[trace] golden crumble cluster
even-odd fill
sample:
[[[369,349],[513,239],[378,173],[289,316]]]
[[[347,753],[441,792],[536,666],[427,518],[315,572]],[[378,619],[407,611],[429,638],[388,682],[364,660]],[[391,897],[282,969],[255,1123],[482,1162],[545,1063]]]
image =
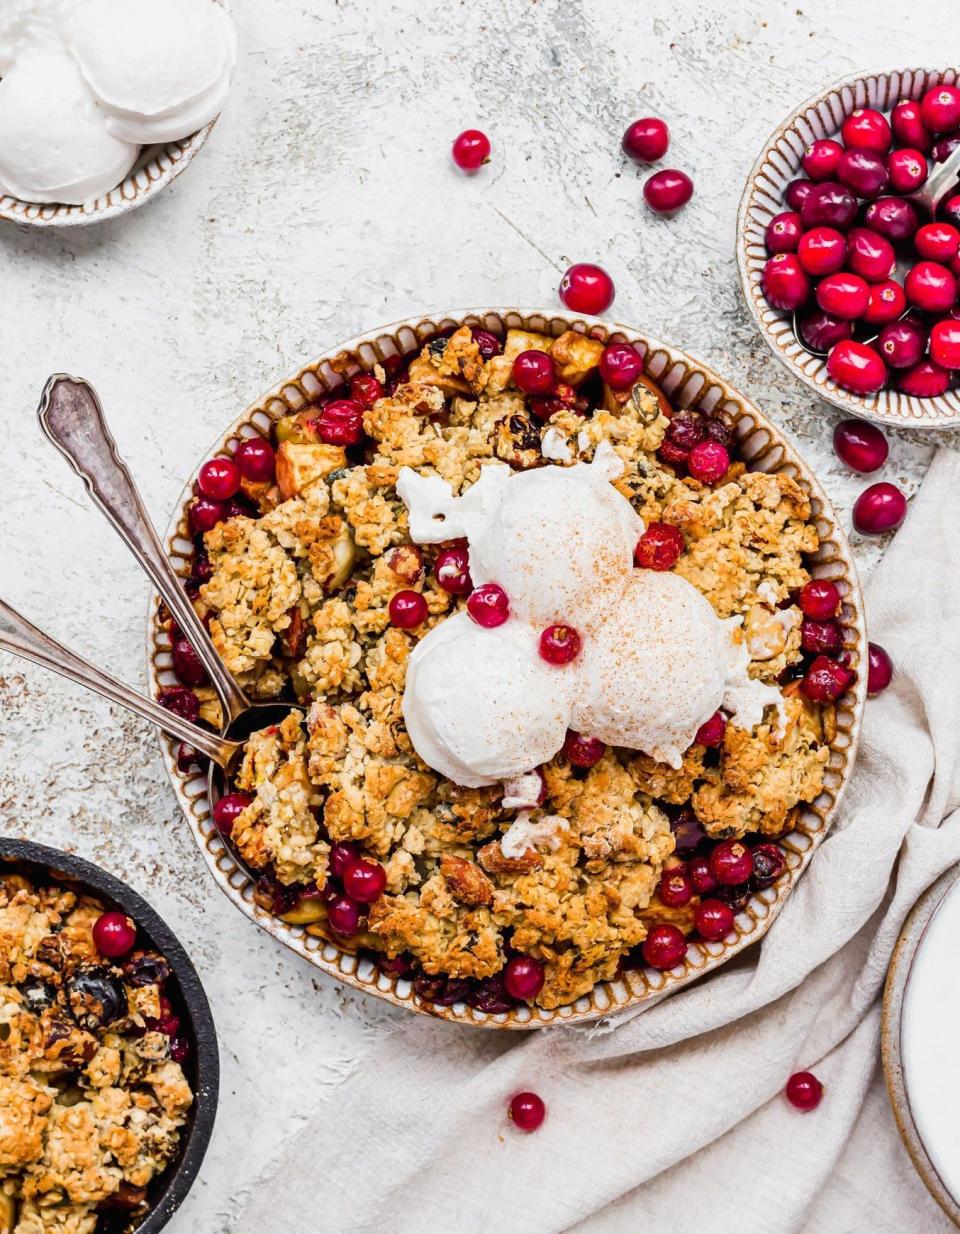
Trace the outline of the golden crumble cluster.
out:
[[[0,1230],[7,1234],[92,1234],[108,1216],[113,1230],[135,1226],[148,1207],[148,1187],[174,1158],[193,1095],[178,1060],[182,1047],[169,1033],[174,1021],[161,989],[170,970],[161,955],[135,950],[117,967],[99,955],[93,940],[93,925],[106,908],[94,898],[54,884],[37,884],[15,873],[0,873]]]
[[[501,788],[465,789],[446,780],[419,761],[404,727],[401,708],[406,662],[417,640],[466,601],[441,587],[432,566],[443,546],[414,546],[395,485],[401,467],[441,476],[460,494],[491,459],[522,469],[590,461],[599,442],[609,442],[626,464],[616,484],[647,524],[664,522],[681,533],[684,547],[674,568],[705,595],[720,617],[741,616],[752,676],[776,684],[797,676],[802,659],[798,589],[810,578],[804,561],[819,545],[805,492],[790,475],[751,473],[736,460],[713,486],[694,480],[663,446],[674,412],[658,388],[644,376],[631,392],[614,391],[597,374],[604,345],[572,330],[556,338],[510,329],[495,355],[465,326],[428,344],[390,384],[381,368],[373,371],[385,388],[364,408],[361,443],[339,447],[322,439],[322,407],[285,418],[276,427],[276,483],[243,484],[251,515],[224,520],[205,536],[208,578],[196,598],[219,650],[245,689],[258,698],[288,697],[299,704],[285,723],[253,736],[235,788],[251,799],[232,827],[232,841],[245,861],[265,873],[257,894],[263,906],[342,946],[376,952],[389,971],[414,974],[423,998],[450,1002],[452,990],[483,1009],[499,1009],[504,965],[517,952],[540,960],[546,978],[536,1001],[547,1009],[571,1002],[618,973],[653,926],[668,921],[690,932],[697,896],[680,912],[660,901],[662,873],[674,866],[677,820],[696,825],[705,845],[729,837],[775,837],[789,829],[798,807],[819,793],[833,725],[833,707],[812,704],[794,684],[786,686],[785,716],[769,709],[764,723],[751,733],[729,724],[717,749],[694,744],[677,770],[630,750],[610,749],[591,767],[573,766],[562,752],[541,769],[546,790],[530,821],[552,820],[552,841],[505,854],[500,843],[517,814],[503,805]],[[387,885],[348,940],[330,930],[326,914],[337,879],[330,869],[332,847],[347,843],[384,866]],[[525,396],[513,383],[513,361],[531,348],[551,355],[560,381],[548,396]],[[422,594],[428,616],[413,631],[392,626],[387,606],[401,589]],[[710,433],[730,445],[731,425],[713,415]]]

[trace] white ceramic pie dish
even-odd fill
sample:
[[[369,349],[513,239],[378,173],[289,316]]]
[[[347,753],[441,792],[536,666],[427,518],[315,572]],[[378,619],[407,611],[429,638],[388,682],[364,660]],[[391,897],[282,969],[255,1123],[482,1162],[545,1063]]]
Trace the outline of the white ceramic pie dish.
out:
[[[691,941],[685,964],[668,973],[645,969],[629,970],[615,981],[598,983],[589,996],[554,1011],[525,1006],[502,1014],[482,1013],[462,1003],[446,1008],[420,1002],[409,980],[384,976],[374,965],[263,911],[253,900],[254,885],[233,860],[211,820],[205,777],[178,772],[175,757],[176,743],[162,737],[163,756],[178,800],[216,884],[248,918],[320,969],[342,981],[399,1006],[470,1025],[523,1029],[592,1020],[663,995],[712,971],[764,935],[833,819],[855,759],[866,689],[865,673],[859,672],[857,683],[840,701],[824,789],[817,801],[803,810],[796,828],[782,839],[787,869],[774,886],[753,896],[736,919],[734,935],[721,943]],[[463,323],[478,324],[499,334],[512,326],[557,335],[572,328],[603,340],[630,341],[645,355],[646,371],[679,405],[726,412],[734,422],[738,453],[755,470],[789,472],[810,496],[822,543],[812,568],[816,576],[834,579],[843,594],[842,633],[854,670],[867,663],[861,588],[846,538],[821,487],[785,437],[754,406],[714,372],[692,358],[632,328],[548,310],[486,308],[448,311],[407,320],[369,332],[329,350],[258,399],[214,442],[204,459],[223,449],[233,450],[239,438],[265,433],[274,420],[306,406],[356,372],[390,356],[412,351],[437,332]],[[165,539],[175,570],[186,578],[193,549],[184,513],[200,464],[199,460],[177,503]],[[158,627],[156,599],[151,603],[147,636],[150,693],[175,682],[170,666],[169,639]]]

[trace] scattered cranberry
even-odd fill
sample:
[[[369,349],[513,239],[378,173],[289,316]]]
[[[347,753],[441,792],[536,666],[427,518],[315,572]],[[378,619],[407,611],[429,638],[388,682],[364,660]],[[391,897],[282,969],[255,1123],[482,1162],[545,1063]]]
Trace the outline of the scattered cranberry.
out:
[[[905,311],[907,306],[906,295],[899,283],[892,280],[885,280],[873,284],[870,288],[869,302],[863,316],[865,322],[878,325],[897,320]]]
[[[911,193],[919,189],[927,179],[928,171],[926,158],[920,150],[912,148],[901,148],[890,154],[887,165],[891,187],[899,193]]]
[[[798,259],[805,272],[816,277],[834,273],[841,269],[846,259],[847,241],[842,233],[831,227],[822,226],[813,228],[803,234],[796,249]]]
[[[823,1093],[823,1084],[810,1072],[797,1072],[790,1076],[787,1082],[785,1093],[788,1100],[794,1107],[805,1112],[815,1109],[820,1103]]]
[[[775,843],[763,843],[754,847],[753,852],[754,869],[751,884],[755,889],[762,890],[772,885],[782,873],[785,866],[785,859],[782,850]]]
[[[869,394],[878,391],[885,384],[887,373],[886,366],[878,352],[871,347],[848,338],[836,344],[827,357],[827,373],[838,385],[856,394]]]
[[[796,252],[802,236],[802,227],[799,213],[795,211],[785,211],[776,215],[765,228],[765,241],[767,249],[770,254],[785,252]]]
[[[885,116],[877,110],[870,108],[859,108],[850,114],[844,121],[841,128],[841,134],[844,145],[848,148],[864,149],[883,154],[889,150],[891,142],[891,127]]]
[[[927,151],[932,143],[932,137],[922,120],[920,103],[911,100],[900,100],[892,110],[890,119],[894,135],[900,145],[918,151]],[[892,160],[897,152],[890,156]]]
[[[831,139],[817,139],[807,148],[801,160],[801,164],[806,175],[813,181],[824,181],[833,178],[844,151],[843,145]]]
[[[568,729],[563,747],[563,752],[571,765],[582,768],[589,768],[597,764],[603,756],[607,748],[604,742],[596,738],[580,734]]]
[[[212,814],[214,824],[219,832],[223,835],[230,835],[237,818],[252,802],[252,798],[246,794],[238,792],[234,792],[222,796],[213,807]]]
[[[806,229],[822,225],[829,226],[845,232],[854,221],[858,208],[856,198],[845,186],[835,181],[827,181],[819,184],[815,184],[807,195],[800,209],[802,223]]]
[[[562,302],[571,311],[594,315],[602,314],[609,308],[615,297],[615,289],[612,279],[601,267],[588,263],[578,263],[569,267],[561,280],[559,288],[559,295]]]
[[[162,690],[158,695],[158,702],[168,710],[192,723],[196,722],[199,716],[199,701],[192,689],[181,687],[173,687]]]
[[[346,868],[342,876],[344,891],[353,900],[363,904],[372,903],[381,897],[386,887],[387,876],[383,866],[377,862],[361,857]]]
[[[479,327],[471,327],[471,334],[478,347],[482,359],[488,360],[502,353],[503,347],[501,340],[491,332]]]
[[[923,398],[937,397],[945,393],[950,385],[950,375],[948,371],[930,360],[922,360],[899,376],[896,386],[900,391],[914,397]]]
[[[882,467],[888,456],[889,448],[887,440],[881,429],[874,424],[860,419],[849,419],[840,422],[835,428],[833,438],[834,448],[838,456],[847,466],[860,473],[871,473]]]
[[[136,941],[136,926],[132,919],[121,911],[109,911],[100,915],[94,923],[92,930],[94,944],[101,955],[110,958],[115,958],[125,955],[131,951]]]
[[[669,869],[665,869],[661,876],[658,892],[661,902],[668,907],[681,907],[690,901],[693,895],[693,887],[682,864]]]
[[[686,954],[687,948],[686,938],[680,929],[671,924],[663,924],[653,927],[642,944],[642,953],[645,964],[662,971],[674,968],[682,962]]]
[[[325,404],[315,422],[321,440],[327,444],[341,446],[347,446],[357,444],[363,436],[363,407],[354,399],[338,399]]]
[[[856,319],[864,314],[869,301],[869,288],[865,279],[854,273],[844,271],[827,276],[820,281],[816,289],[816,300],[821,309],[832,316],[847,319]]]
[[[960,125],[960,86],[942,84],[929,89],[924,95],[920,105],[920,117],[926,129],[933,133],[942,133],[950,131]]]
[[[834,583],[825,579],[813,579],[802,586],[799,595],[799,605],[805,616],[818,620],[825,620],[835,617],[839,612],[842,595]]]
[[[708,748],[718,747],[723,742],[727,727],[727,716],[719,710],[698,728],[695,738],[695,743]]]
[[[641,356],[632,345],[622,343],[612,343],[605,348],[599,360],[599,370],[602,380],[613,390],[621,391],[631,388],[642,370],[643,364]]]
[[[342,937],[350,937],[358,932],[361,913],[359,905],[347,896],[338,894],[331,898],[327,906],[327,919],[331,930]]]
[[[544,968],[540,961],[533,957],[522,955],[513,957],[508,961],[504,973],[504,984],[509,995],[518,1001],[529,1001],[535,998],[544,985]]]
[[[868,695],[874,697],[883,692],[891,683],[893,672],[892,661],[884,648],[871,642],[868,646]]]
[[[362,850],[357,842],[349,841],[337,841],[331,847],[328,862],[330,874],[336,878],[342,878],[348,867],[360,860],[362,856]]]
[[[797,325],[803,340],[810,348],[826,353],[838,342],[851,336],[854,324],[849,320],[834,317],[817,308],[800,319]]]
[[[412,590],[402,590],[394,594],[389,603],[388,608],[389,616],[392,624],[401,629],[412,629],[420,625],[427,620],[429,613],[427,602],[421,594]]]
[[[834,702],[850,686],[851,674],[843,665],[822,655],[814,659],[801,683],[801,690],[811,701],[822,703]]]
[[[919,226],[919,216],[911,203],[900,197],[887,196],[872,201],[865,211],[864,220],[866,226],[897,244],[911,238]]]
[[[689,455],[687,463],[690,474],[693,478],[705,484],[714,484],[724,477],[730,465],[730,458],[728,450],[718,442],[711,440],[706,440],[694,446]]]
[[[539,652],[542,659],[551,664],[559,666],[568,664],[576,658],[581,648],[581,638],[577,630],[570,626],[557,623],[548,627],[541,633],[539,641]]]
[[[785,200],[791,210],[801,211],[804,202],[814,187],[813,183],[807,179],[797,179],[789,183],[785,191]]]
[[[265,482],[273,479],[275,467],[275,453],[271,444],[263,437],[253,437],[243,441],[238,445],[234,455],[234,460],[243,478],[253,482]]]
[[[887,238],[864,228],[855,228],[850,232],[848,240],[848,261],[850,269],[856,274],[872,282],[878,282],[887,279],[895,263],[895,255],[893,246]]]
[[[734,912],[727,904],[717,899],[705,899],[696,908],[694,914],[694,924],[698,933],[707,941],[720,941],[730,934],[734,926]]]
[[[957,300],[957,279],[943,264],[928,260],[923,260],[916,263],[909,272],[906,277],[904,286],[908,299],[922,310],[932,312],[941,311],[951,308]]]
[[[946,369],[952,370],[960,368],[960,321],[953,319],[945,319],[936,323],[933,327],[930,334],[930,354],[932,361]]]
[[[197,482],[200,490],[203,495],[216,501],[227,501],[240,489],[241,473],[234,460],[223,457],[216,457],[205,462],[200,469]]]
[[[514,359],[512,372],[515,384],[525,394],[544,394],[552,390],[556,382],[556,374],[554,362],[547,353],[537,350],[528,350],[521,353]]]
[[[467,599],[467,610],[472,619],[485,628],[494,628],[504,623],[509,617],[509,601],[504,589],[494,582],[476,587]]]
[[[364,409],[371,409],[377,401],[385,395],[385,388],[378,379],[371,374],[362,373],[352,377],[349,384],[350,399],[357,403]]]
[[[439,585],[447,592],[454,595],[468,595],[474,587],[469,572],[469,557],[467,547],[454,546],[439,553],[434,566],[434,574]]]
[[[837,180],[849,188],[859,197],[871,198],[876,196],[885,189],[889,181],[889,173],[884,159],[874,152],[862,149],[852,149],[844,152],[837,168]]]
[[[920,360],[926,350],[927,340],[927,331],[915,318],[905,318],[885,325],[881,330],[878,337],[878,348],[887,364],[895,369],[910,368]]]
[[[746,882],[753,872],[753,858],[750,850],[741,840],[726,840],[718,844],[709,855],[710,871],[719,884],[726,886],[733,886]]]
[[[895,486],[887,482],[879,482],[868,487],[857,499],[853,508],[853,523],[856,530],[863,535],[883,534],[896,529],[903,523],[907,510],[907,502],[903,493]]]
[[[669,130],[665,122],[657,118],[647,117],[633,122],[624,133],[622,140],[622,149],[629,157],[639,162],[654,162],[663,157],[669,145]]]
[[[641,536],[635,549],[634,559],[637,566],[661,571],[672,569],[684,549],[684,539],[679,529],[672,525],[655,522],[649,525]]]
[[[815,654],[830,654],[839,650],[841,642],[841,635],[839,627],[834,622],[823,622],[805,618],[801,625],[801,646],[804,651]]]
[[[469,129],[460,133],[455,139],[452,146],[452,156],[455,163],[462,170],[468,172],[476,172],[480,167],[489,162],[491,147],[489,139],[481,130]]]
[[[664,169],[654,173],[648,178],[643,187],[643,195],[648,206],[655,212],[661,214],[673,213],[688,203],[694,192],[693,182],[687,174],[677,169]]]
[[[191,533],[195,535],[200,535],[209,531],[227,516],[227,508],[225,503],[200,496],[190,506],[188,512],[188,521]]]
[[[542,1124],[546,1115],[546,1107],[542,1099],[536,1094],[532,1092],[522,1092],[511,1098],[508,1109],[509,1117],[519,1130],[529,1133],[536,1131]]]

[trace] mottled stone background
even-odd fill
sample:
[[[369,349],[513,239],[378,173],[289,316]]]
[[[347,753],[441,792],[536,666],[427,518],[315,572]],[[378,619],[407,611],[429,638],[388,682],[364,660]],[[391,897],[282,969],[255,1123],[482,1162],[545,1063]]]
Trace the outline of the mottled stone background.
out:
[[[219,431],[255,396],[318,351],[363,329],[429,308],[491,304],[555,305],[559,273],[572,260],[597,260],[610,270],[618,288],[614,314],[710,362],[792,432],[845,517],[861,485],[835,461],[829,440],[836,413],[791,381],[766,350],[741,304],[733,255],[735,210],[746,174],[768,133],[796,103],[845,73],[894,65],[941,65],[958,32],[954,7],[943,0],[803,0],[802,5],[732,0],[232,0],[242,47],[232,97],[206,148],[189,171],[153,205],[113,223],[58,235],[0,224],[1,595],[49,631],[132,682],[143,684],[148,585],[35,425],[34,409],[47,374],[62,369],[91,379],[157,521],[164,525],[184,478]],[[244,1187],[391,1023],[395,1013],[317,974],[256,930],[214,889],[166,782],[155,737],[140,722],[40,670],[0,655],[0,823],[2,830],[74,849],[124,877],[170,919],[207,983],[220,1034],[223,1070],[221,1114],[202,1176],[170,1229],[173,1234],[220,1234]],[[665,117],[673,130],[668,163],[688,170],[697,185],[693,202],[673,220],[655,219],[641,203],[641,174],[621,158],[618,139],[629,120],[651,112]],[[916,490],[938,435],[896,435],[885,477]],[[465,179],[449,163],[451,137],[476,124],[492,135],[494,161],[476,178]],[[318,1230],[323,1228],[323,1162],[317,1162]],[[856,544],[867,570],[883,546]],[[927,1200],[918,1187],[918,1229]]]

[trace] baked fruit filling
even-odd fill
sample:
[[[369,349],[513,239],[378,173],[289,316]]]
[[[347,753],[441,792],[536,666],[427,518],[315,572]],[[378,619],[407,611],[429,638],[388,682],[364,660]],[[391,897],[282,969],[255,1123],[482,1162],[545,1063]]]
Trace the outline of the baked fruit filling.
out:
[[[725,416],[675,407],[642,371],[639,352],[569,331],[557,337],[510,329],[504,338],[464,325],[407,356],[354,377],[341,395],[277,421],[270,442],[258,438],[205,465],[188,516],[197,551],[188,587],[227,666],[253,698],[292,700],[286,722],[252,735],[233,791],[216,806],[214,820],[248,865],[263,873],[256,892],[261,907],[347,949],[371,954],[385,972],[411,977],[421,998],[442,1005],[462,1000],[494,1013],[528,1000],[548,1009],[570,1003],[631,964],[670,968],[682,961],[688,937],[724,938],[749,895],[780,877],[785,856],[774,841],[792,828],[799,808],[819,794],[835,728],[835,702],[854,680],[843,660],[839,591],[831,581],[811,580],[808,561],[820,543],[807,495],[791,475],[747,471]],[[463,539],[417,544],[398,484],[402,468],[443,483],[454,499],[470,493],[489,463],[516,471],[578,466],[615,459],[613,486],[642,530],[633,555],[634,572],[673,573],[733,629],[747,678],[777,698],[747,726],[734,708],[717,709],[672,761],[570,731],[555,756],[504,783],[464,787],[427,766],[414,748],[403,712],[409,658],[424,636],[459,613],[490,633],[492,650],[509,611],[509,587],[471,579],[471,548]],[[218,727],[220,705],[179,632],[169,629],[181,684],[162,693],[166,704]],[[574,617],[541,633],[540,656],[555,674],[580,653]],[[668,638],[659,649],[665,682],[677,679]],[[471,667],[453,665],[449,689],[461,689]],[[482,734],[509,749],[512,733]]]

